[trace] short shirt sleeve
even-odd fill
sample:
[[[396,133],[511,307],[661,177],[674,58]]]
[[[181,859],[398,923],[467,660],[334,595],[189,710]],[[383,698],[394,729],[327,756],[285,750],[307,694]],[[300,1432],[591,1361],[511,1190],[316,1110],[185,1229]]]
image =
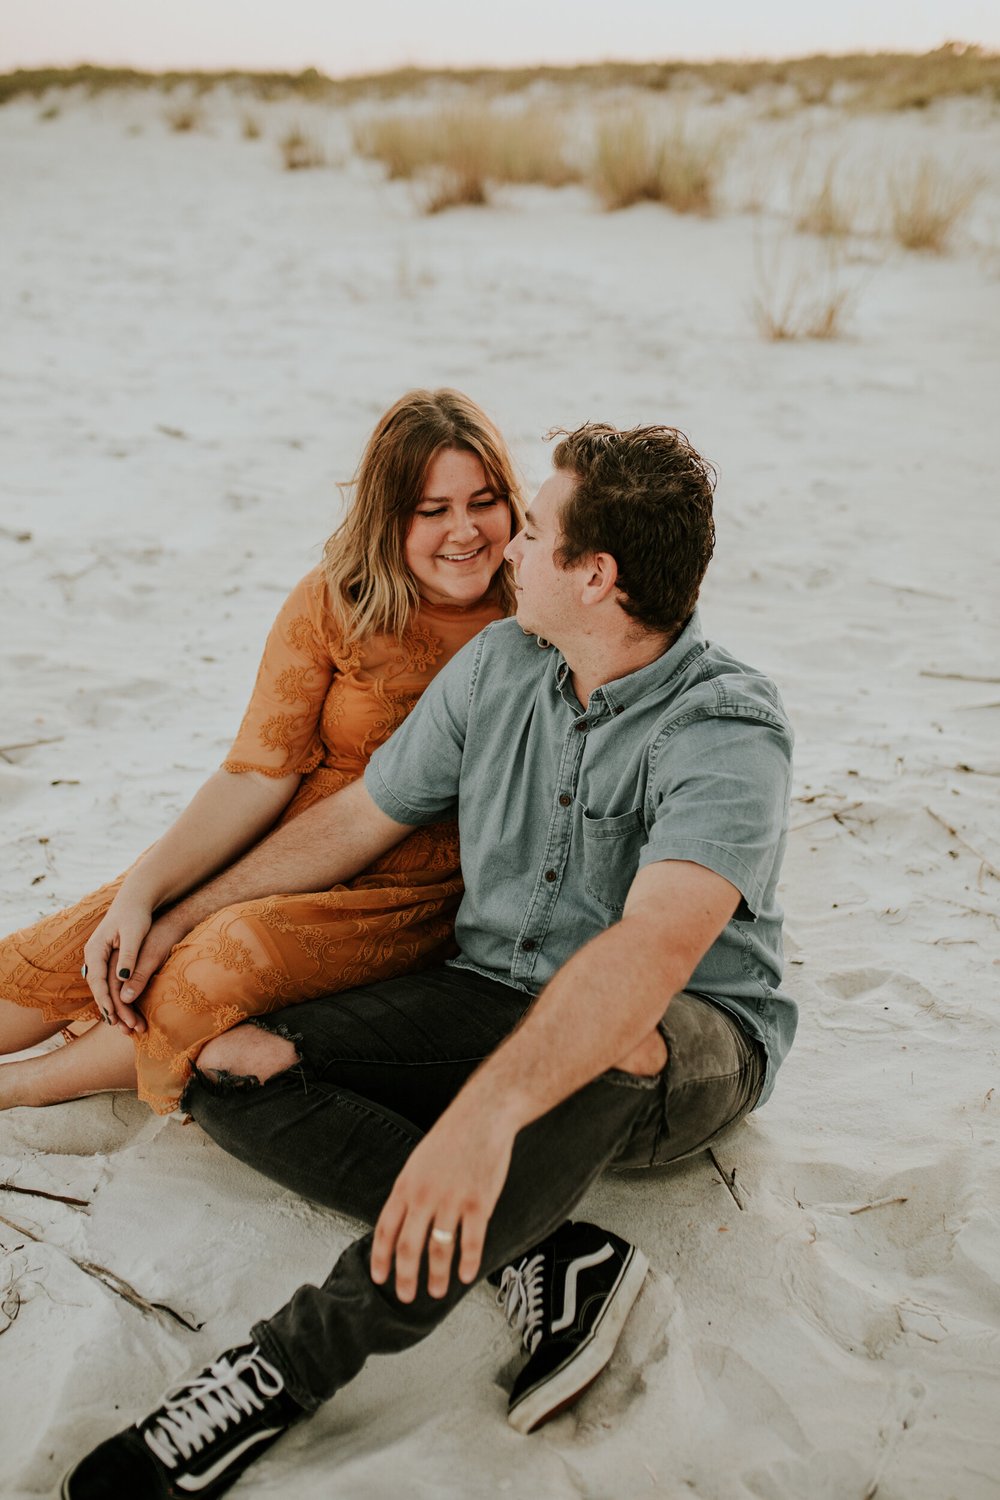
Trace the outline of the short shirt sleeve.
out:
[[[417,826],[437,821],[456,812],[471,698],[485,640],[490,627],[468,642],[429,684],[409,717],[373,755],[363,777],[370,796],[387,815],[399,822]]]
[[[792,730],[776,719],[734,713],[696,718],[667,734],[657,747],[649,785],[647,812],[648,839],[639,859],[639,868],[664,860],[685,860],[707,867],[733,884],[743,896],[744,916],[757,917],[773,894],[787,820],[791,780]]]
[[[329,635],[330,623],[325,606],[326,584],[318,567],[299,582],[283,605],[268,635],[249,706],[222,768],[234,772],[256,771],[275,778],[312,771],[322,760],[324,751],[320,731],[322,711],[335,671]]]

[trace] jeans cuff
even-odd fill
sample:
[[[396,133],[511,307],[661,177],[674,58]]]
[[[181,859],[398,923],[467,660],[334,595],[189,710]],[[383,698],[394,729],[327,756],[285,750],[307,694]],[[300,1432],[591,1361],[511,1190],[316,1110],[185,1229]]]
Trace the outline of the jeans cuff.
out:
[[[273,1364],[280,1374],[286,1390],[291,1397],[308,1415],[312,1415],[322,1403],[311,1396],[301,1387],[280,1346],[276,1344],[266,1321],[253,1325],[251,1332],[268,1361]]]

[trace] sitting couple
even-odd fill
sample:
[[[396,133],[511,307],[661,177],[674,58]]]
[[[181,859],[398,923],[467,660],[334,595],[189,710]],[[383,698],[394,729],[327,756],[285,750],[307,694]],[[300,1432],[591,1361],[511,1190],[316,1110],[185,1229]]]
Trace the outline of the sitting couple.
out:
[[[658,1166],[697,1152],[767,1097],[795,1030],[795,1006],[781,991],[781,914],[775,897],[788,813],[791,732],[773,683],[703,637],[694,605],[713,547],[712,469],[673,428],[585,425],[557,443],[553,470],[522,518],[511,462],[498,432],[468,398],[445,391],[409,393],[379,423],[358,469],[354,502],[318,569],[294,590],[270,635],[252,701],[230,756],[168,833],[116,884],[0,944],[0,1046],[26,1049],[74,1019],[107,1019],[55,1051],[0,1067],[2,1103],[40,1103],[133,1084],[157,1110],[181,1105],[224,1148],[290,1189],[375,1227],[343,1252],[322,1286],[300,1286],[288,1303],[134,1426],[102,1443],[63,1480],[67,1499],[223,1493],[267,1447],[355,1376],[370,1355],[403,1350],[428,1335],[480,1277],[491,1281],[529,1356],[510,1394],[511,1423],[526,1433],[573,1401],[606,1364],[648,1268],[641,1251],[609,1231],[567,1217],[604,1168]]]

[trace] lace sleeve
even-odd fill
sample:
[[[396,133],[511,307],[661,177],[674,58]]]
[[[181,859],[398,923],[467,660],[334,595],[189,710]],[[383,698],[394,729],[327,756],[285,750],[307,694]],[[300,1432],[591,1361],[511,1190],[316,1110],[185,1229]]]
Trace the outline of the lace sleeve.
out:
[[[230,772],[256,771],[276,778],[295,773],[304,774],[315,768],[324,757],[320,728],[322,709],[335,672],[325,616],[326,585],[319,567],[302,579],[283,605],[267,638],[253,693],[235,740],[222,766]]]

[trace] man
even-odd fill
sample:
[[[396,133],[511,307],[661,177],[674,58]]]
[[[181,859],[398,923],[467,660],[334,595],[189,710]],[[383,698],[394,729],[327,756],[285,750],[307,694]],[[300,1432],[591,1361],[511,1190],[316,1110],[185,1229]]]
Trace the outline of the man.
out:
[[[354,1377],[370,1354],[404,1349],[430,1332],[481,1275],[490,1273],[530,1355],[511,1396],[511,1420],[525,1432],[569,1403],[605,1364],[647,1268],[638,1250],[595,1226],[568,1224],[567,1214],[604,1167],[658,1165],[700,1149],[766,1097],[795,1030],[795,1005],[780,992],[780,914],[775,895],[787,821],[791,733],[773,684],[703,638],[694,605],[713,547],[712,470],[674,429],[586,424],[556,446],[554,468],[506,553],[517,579],[518,617],[487,628],[442,671],[360,781],[293,822],[155,924],[138,967],[150,973],[170,944],[219,907],[279,890],[317,890],[349,878],[414,828],[458,811],[466,891],[455,927],[460,956],[445,966],[320,1000],[226,1034],[206,1046],[186,1102],[197,1121],[226,1148],[293,1189],[377,1226],[343,1253],[322,1287],[302,1286],[284,1308],[133,1428],[99,1446],[64,1481],[64,1496],[219,1494],[280,1434]]]

